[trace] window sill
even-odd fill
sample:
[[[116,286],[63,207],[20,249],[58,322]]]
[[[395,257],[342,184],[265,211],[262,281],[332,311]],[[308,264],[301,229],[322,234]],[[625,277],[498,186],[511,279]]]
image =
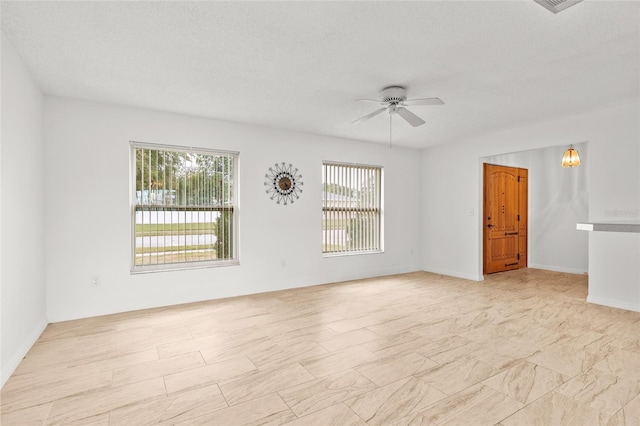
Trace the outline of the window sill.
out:
[[[233,266],[239,265],[239,260],[230,260],[228,261],[200,262],[198,263],[178,263],[162,265],[155,265],[148,267],[134,267],[130,270],[130,274],[133,275],[162,272],[179,271],[187,270]]]
[[[343,257],[344,256],[354,256],[365,255],[380,254],[384,253],[384,250],[373,250],[371,251],[347,252],[329,253],[323,253],[322,256],[324,258]]]

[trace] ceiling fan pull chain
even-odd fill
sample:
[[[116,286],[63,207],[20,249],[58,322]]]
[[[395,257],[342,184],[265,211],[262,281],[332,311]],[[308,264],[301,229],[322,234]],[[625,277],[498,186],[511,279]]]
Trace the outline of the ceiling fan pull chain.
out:
[[[389,114],[390,124],[389,128],[390,130],[390,136],[389,140],[390,142],[389,146],[391,150],[392,146],[392,116],[393,115]]]

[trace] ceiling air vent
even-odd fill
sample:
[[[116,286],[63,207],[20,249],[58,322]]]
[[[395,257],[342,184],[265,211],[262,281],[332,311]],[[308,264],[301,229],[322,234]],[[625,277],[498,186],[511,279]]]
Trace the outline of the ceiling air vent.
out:
[[[566,9],[582,1],[583,0],[533,0],[537,3],[554,13],[557,13]]]

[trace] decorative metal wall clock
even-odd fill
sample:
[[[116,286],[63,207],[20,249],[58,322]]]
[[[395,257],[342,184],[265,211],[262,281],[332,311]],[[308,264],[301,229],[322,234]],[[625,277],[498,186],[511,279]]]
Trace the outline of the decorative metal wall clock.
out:
[[[302,175],[298,173],[298,169],[293,167],[291,164],[286,165],[284,161],[276,164],[268,169],[269,171],[265,176],[265,180],[264,184],[267,188],[265,193],[270,194],[270,200],[275,200],[277,204],[285,204],[292,203],[299,198],[302,191],[303,182],[301,181]]]

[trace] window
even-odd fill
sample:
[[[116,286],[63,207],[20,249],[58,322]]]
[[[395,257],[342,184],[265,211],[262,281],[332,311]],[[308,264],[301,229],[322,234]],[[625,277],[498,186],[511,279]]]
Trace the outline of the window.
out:
[[[382,251],[381,236],[382,222],[381,218],[382,192],[382,167],[361,165],[323,162],[323,254],[337,254],[378,252]]]
[[[132,172],[132,272],[168,269],[176,269],[237,263],[237,246],[236,242],[237,226],[237,153],[191,148],[156,145],[131,142]]]

